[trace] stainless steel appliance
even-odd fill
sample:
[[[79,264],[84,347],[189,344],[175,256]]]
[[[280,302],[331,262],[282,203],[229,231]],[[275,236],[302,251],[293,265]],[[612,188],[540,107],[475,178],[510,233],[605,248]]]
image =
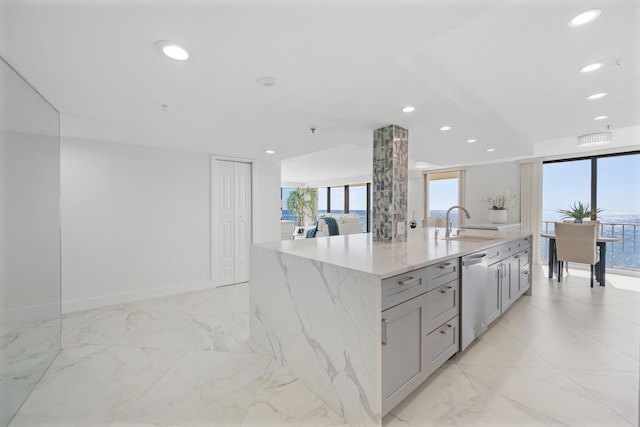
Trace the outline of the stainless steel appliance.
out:
[[[461,351],[465,349],[473,340],[483,334],[487,329],[488,323],[486,301],[487,300],[488,272],[487,251],[481,251],[462,257],[461,304]]]

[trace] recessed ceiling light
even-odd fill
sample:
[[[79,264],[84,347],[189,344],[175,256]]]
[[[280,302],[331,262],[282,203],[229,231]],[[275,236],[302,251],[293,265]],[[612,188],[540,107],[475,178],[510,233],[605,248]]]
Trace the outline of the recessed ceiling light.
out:
[[[599,17],[601,13],[601,9],[592,9],[581,13],[575,16],[569,21],[568,25],[571,27],[575,27],[583,25],[592,21]]]
[[[602,116],[598,116],[593,119],[595,120],[601,120],[606,119],[610,116],[606,115],[600,115]]]
[[[275,151],[270,149],[263,151],[267,154],[275,154]]]
[[[473,143],[477,142],[476,139],[471,139],[467,140],[467,143]]]
[[[154,44],[155,48],[161,52],[168,57],[175,60],[182,61],[189,59],[190,55],[184,48],[173,42],[165,40],[161,40]]]
[[[411,106],[407,106],[402,109],[402,111],[405,113],[410,113],[415,111],[415,107]]]
[[[607,93],[602,92],[604,93],[598,93],[591,95],[586,98],[589,100],[593,100],[602,98],[608,95],[607,94]]]
[[[491,148],[487,149],[487,152],[494,152],[495,150],[495,148]]]
[[[271,77],[265,76],[261,76],[256,80],[259,85],[267,87],[270,87],[275,85],[275,80]]]
[[[444,126],[439,129],[442,131],[446,131],[451,130],[451,127],[449,126]]]
[[[603,67],[604,64],[602,63],[595,63],[584,66],[580,71],[580,72],[584,73],[588,73],[599,69]]]

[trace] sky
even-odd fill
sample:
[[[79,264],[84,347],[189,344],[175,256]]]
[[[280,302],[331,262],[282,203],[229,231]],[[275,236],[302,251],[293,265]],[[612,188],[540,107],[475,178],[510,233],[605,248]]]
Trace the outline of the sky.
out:
[[[598,207],[610,212],[619,212],[640,213],[640,154],[599,158],[597,166],[598,172],[597,187]],[[550,163],[543,165],[543,210],[548,211],[567,208],[577,201],[590,204],[590,192],[591,160],[579,160],[566,162]]]

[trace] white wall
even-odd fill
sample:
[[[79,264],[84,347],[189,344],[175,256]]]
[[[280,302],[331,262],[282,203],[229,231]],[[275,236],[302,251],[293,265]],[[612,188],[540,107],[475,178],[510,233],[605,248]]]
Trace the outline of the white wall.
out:
[[[470,213],[471,218],[467,223],[489,223],[489,205],[481,200],[490,193],[497,193],[507,190],[511,193],[516,195],[513,205],[508,212],[508,223],[516,223],[520,222],[520,166],[517,161],[507,162],[466,167],[465,190],[465,200],[464,205]]]
[[[418,226],[422,227],[422,219],[424,216],[424,174],[422,170],[409,170],[408,183],[407,218],[410,222],[413,218],[413,211],[415,210],[416,214],[415,216]]]
[[[65,138],[61,147],[63,311],[68,312],[215,286],[211,280],[211,258],[210,155],[95,141]],[[278,240],[280,231],[280,163],[258,162],[253,163],[253,242]]]
[[[253,163],[252,176],[253,176],[252,189],[253,213],[253,225],[252,236],[254,243],[280,240],[280,221],[281,217],[280,196],[280,179],[281,171],[279,162],[263,162],[257,161]]]

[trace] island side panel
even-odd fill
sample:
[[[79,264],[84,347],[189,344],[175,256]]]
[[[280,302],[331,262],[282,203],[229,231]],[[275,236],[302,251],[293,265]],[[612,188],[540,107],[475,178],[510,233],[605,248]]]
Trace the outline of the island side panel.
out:
[[[356,426],[381,425],[381,355],[379,339],[380,335],[380,279],[376,276],[253,245],[251,255],[250,314],[250,332],[252,338],[351,425]]]

